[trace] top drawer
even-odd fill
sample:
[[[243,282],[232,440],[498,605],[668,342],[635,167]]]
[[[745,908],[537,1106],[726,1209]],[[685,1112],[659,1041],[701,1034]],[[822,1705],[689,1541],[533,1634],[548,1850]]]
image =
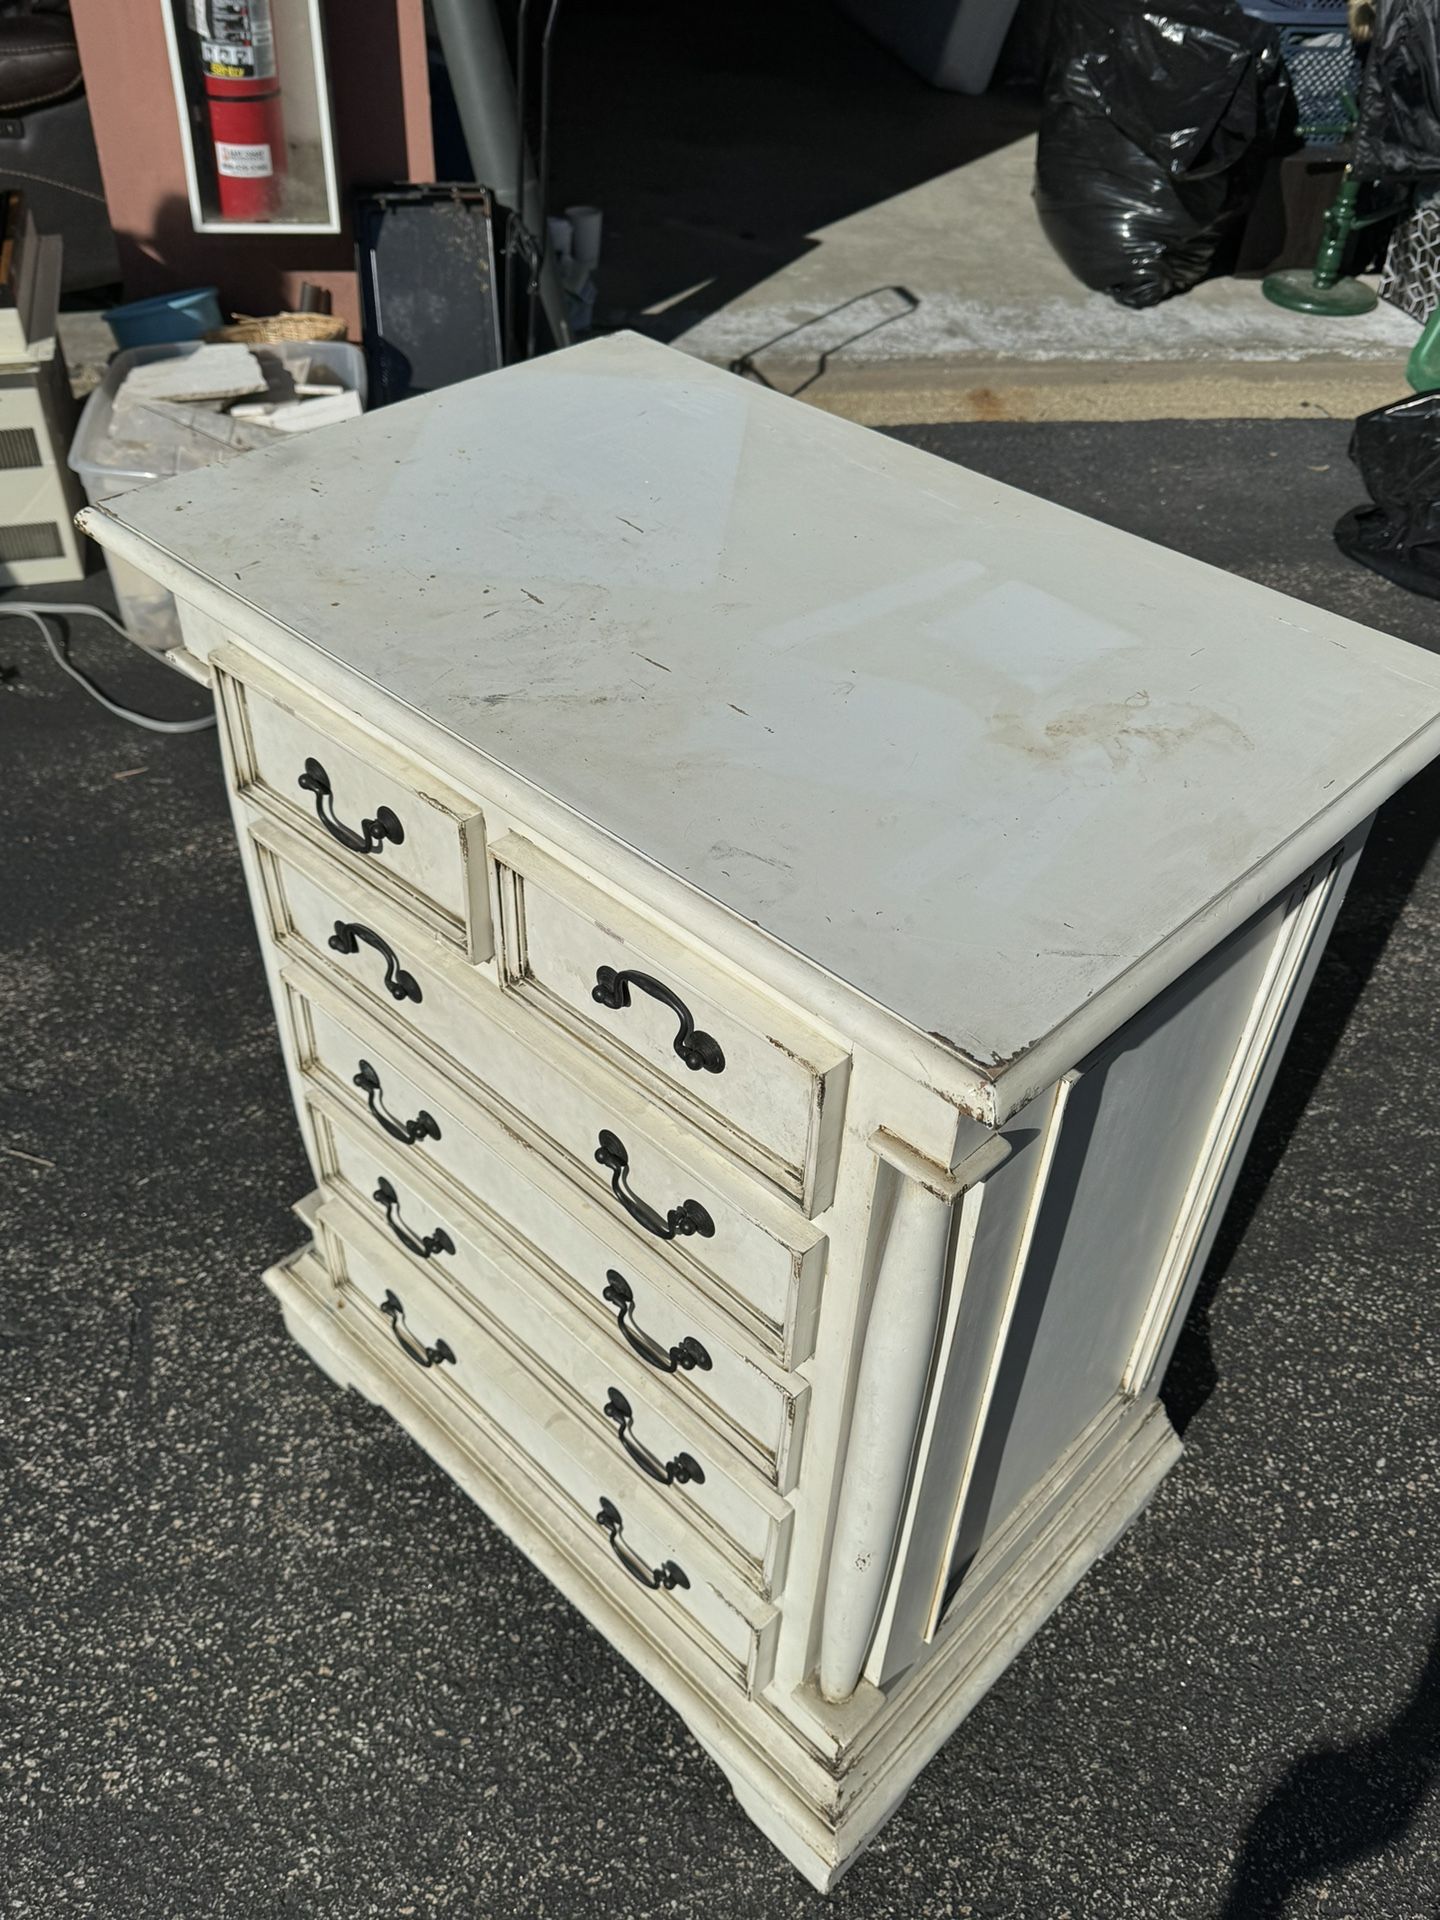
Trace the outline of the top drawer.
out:
[[[380,741],[369,738],[330,709],[320,707],[250,657],[228,651],[215,656],[216,686],[230,744],[236,790],[259,808],[305,834],[473,960],[487,960],[493,951],[486,872],[484,822],[477,805],[425,768]]]
[[[503,986],[592,1047],[667,1105],[815,1214],[831,1204],[850,1058],[843,1047],[611,897],[591,887],[561,864],[512,833],[492,849],[499,878]]]

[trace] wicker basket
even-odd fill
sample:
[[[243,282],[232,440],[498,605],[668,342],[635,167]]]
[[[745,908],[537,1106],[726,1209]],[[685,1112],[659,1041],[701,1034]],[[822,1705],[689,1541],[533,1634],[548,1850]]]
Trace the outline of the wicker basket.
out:
[[[264,318],[236,315],[232,323],[209,332],[205,337],[212,342],[230,342],[255,346],[285,342],[336,341],[346,339],[347,327],[344,319],[333,315],[314,313],[283,313]]]

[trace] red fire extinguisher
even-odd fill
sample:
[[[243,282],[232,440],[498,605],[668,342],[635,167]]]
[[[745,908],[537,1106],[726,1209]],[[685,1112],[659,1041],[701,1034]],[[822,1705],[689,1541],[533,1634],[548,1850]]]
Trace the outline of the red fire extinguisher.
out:
[[[284,136],[270,0],[189,0],[191,25],[197,37],[215,161],[221,218],[242,221],[268,220],[278,211],[285,168]]]

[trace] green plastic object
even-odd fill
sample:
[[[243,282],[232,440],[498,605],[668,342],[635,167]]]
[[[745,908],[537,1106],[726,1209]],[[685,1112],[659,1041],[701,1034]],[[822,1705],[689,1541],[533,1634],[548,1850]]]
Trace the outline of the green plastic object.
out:
[[[1273,303],[1291,310],[1315,315],[1356,316],[1372,310],[1377,304],[1377,295],[1361,282],[1349,277],[1338,278],[1322,286],[1313,269],[1296,268],[1281,271],[1266,277],[1262,284],[1263,292]]]
[[[1407,361],[1406,376],[1409,383],[1416,392],[1425,392],[1440,389],[1440,305],[1428,319]]]
[[[1322,316],[1355,316],[1369,311],[1377,305],[1377,294],[1358,280],[1340,273],[1351,232],[1385,215],[1360,216],[1355,212],[1360,185],[1347,165],[1334,201],[1324,215],[1322,238],[1313,269],[1287,269],[1265,277],[1261,289],[1270,301],[1289,310]]]

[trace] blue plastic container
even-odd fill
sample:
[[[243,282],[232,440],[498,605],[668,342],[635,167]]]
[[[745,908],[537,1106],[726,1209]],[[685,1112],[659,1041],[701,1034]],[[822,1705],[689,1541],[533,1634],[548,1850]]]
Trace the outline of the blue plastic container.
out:
[[[1240,0],[1241,8],[1248,14],[1277,25],[1316,29],[1347,26],[1348,14],[1346,0]]]
[[[111,309],[104,316],[120,349],[198,339],[223,323],[216,287],[190,289],[124,304]]]

